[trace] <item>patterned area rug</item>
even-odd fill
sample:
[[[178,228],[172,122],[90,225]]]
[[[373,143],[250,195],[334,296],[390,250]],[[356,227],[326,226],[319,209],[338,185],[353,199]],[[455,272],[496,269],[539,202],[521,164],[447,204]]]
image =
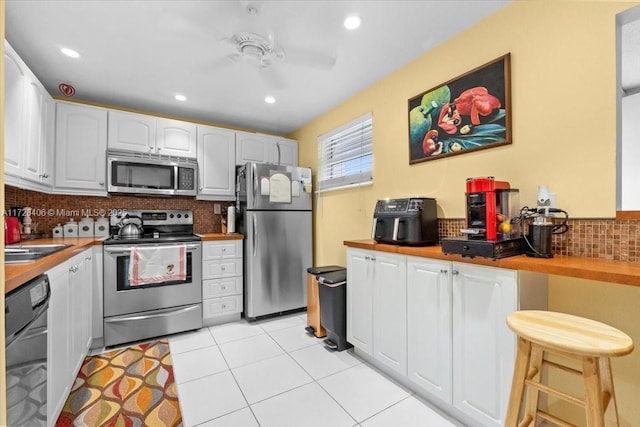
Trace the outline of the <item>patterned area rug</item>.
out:
[[[168,343],[165,339],[116,350],[86,358],[56,424],[57,427],[75,426],[106,427],[151,426],[183,426]]]

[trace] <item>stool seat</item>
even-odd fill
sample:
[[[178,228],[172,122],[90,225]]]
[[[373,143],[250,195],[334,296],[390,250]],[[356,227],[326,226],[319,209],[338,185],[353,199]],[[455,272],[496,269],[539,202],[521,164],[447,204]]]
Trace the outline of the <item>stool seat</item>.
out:
[[[530,341],[554,350],[574,354],[601,357],[614,357],[627,355],[632,352],[634,347],[632,339],[626,334],[615,328],[600,322],[568,314],[555,312],[531,310],[510,313],[507,318],[507,324],[516,334]]]
[[[508,409],[505,420],[505,427],[532,427],[538,425],[538,420],[564,427],[574,426],[549,412],[544,407],[540,407],[540,393],[550,395],[585,409],[587,427],[619,427],[610,358],[627,355],[634,349],[633,340],[626,334],[611,326],[592,320],[563,313],[531,310],[525,310],[512,313],[507,316],[507,324],[518,336],[517,352]],[[549,375],[549,370],[559,370],[582,377],[584,388],[584,397],[575,396],[553,386],[551,382],[542,378]],[[562,363],[562,359],[573,360],[573,364]],[[549,359],[544,355],[559,356]]]

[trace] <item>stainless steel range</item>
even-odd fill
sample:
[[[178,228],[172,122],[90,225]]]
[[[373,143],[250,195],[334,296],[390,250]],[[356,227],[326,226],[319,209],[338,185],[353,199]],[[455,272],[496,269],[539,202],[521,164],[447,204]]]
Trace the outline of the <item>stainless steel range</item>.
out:
[[[127,210],[112,216],[110,220],[110,237],[103,242],[104,260],[104,338],[106,347],[184,331],[202,328],[201,238],[193,232],[193,215],[192,211],[174,210],[159,211],[155,210]],[[137,227],[141,232],[132,233]]]

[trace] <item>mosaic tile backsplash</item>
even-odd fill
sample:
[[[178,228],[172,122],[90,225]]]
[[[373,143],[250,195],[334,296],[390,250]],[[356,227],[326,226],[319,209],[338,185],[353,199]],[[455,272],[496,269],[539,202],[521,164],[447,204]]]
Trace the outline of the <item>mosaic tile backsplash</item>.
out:
[[[604,219],[568,219],[569,229],[567,233],[552,236],[552,245],[554,254],[635,262],[640,262],[640,220],[619,220],[602,218]],[[465,227],[465,219],[439,219],[439,238],[460,236],[459,230]]]
[[[167,198],[143,197],[116,195],[105,197],[78,196],[47,194],[5,186],[5,209],[28,206],[46,214],[31,218],[38,224],[38,234],[50,235],[53,227],[66,222],[72,217],[79,222],[83,212],[107,212],[114,209],[189,209],[194,211],[194,229],[196,233],[221,233],[221,215],[214,214],[214,204],[220,204],[223,212],[230,202],[221,201],[217,202],[175,197]],[[554,254],[635,262],[640,262],[640,220],[620,220],[606,219],[569,219],[569,232],[552,237]],[[465,226],[465,219],[440,219],[439,220],[439,238],[459,236],[459,230]],[[54,215],[47,213],[53,208]]]
[[[220,204],[222,213],[231,202],[223,201],[218,202],[195,200],[194,198],[170,197],[161,198],[114,195],[107,197],[48,194],[5,186],[5,211],[13,207],[30,207],[35,210],[31,220],[38,225],[36,230],[38,234],[51,235],[52,228],[59,224],[64,224],[72,218],[77,222],[88,212],[95,220],[101,212],[107,215],[110,211],[121,209],[186,209],[194,211],[194,232],[199,233],[221,233],[221,215],[214,213],[214,204]]]

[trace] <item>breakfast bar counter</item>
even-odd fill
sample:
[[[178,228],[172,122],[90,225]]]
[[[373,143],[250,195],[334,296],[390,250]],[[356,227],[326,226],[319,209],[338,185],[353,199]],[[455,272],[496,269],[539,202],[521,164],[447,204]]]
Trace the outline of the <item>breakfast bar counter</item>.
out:
[[[562,256],[557,255],[549,259],[529,257],[525,255],[521,255],[494,260],[487,258],[477,257],[471,258],[452,254],[448,255],[442,253],[441,246],[432,246],[418,247],[400,246],[376,243],[372,238],[364,240],[344,240],[344,245],[348,247],[387,252],[405,255],[459,262],[518,270],[528,271],[586,279],[635,286],[640,286],[640,263],[635,263],[594,258]]]

